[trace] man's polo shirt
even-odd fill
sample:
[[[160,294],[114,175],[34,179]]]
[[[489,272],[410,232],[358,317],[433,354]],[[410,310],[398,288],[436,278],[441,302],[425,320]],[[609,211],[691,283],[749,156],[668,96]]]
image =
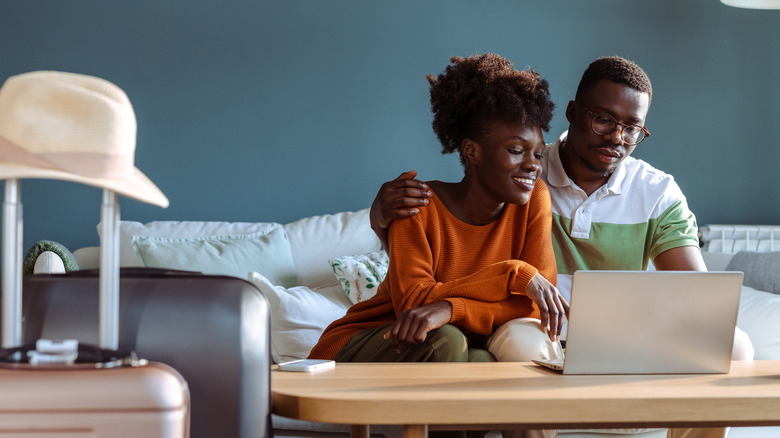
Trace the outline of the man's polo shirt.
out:
[[[556,143],[547,146],[544,152],[542,178],[549,188],[552,204],[553,221],[552,226],[553,242],[559,276],[559,290],[570,300],[570,275],[577,270],[644,270],[657,255],[669,249],[684,246],[698,246],[698,230],[694,214],[689,210],[685,197],[672,176],[654,168],[647,163],[629,156],[621,162],[607,183],[589,196],[570,179],[565,172],[560,159],[560,150],[568,132],[564,132]]]

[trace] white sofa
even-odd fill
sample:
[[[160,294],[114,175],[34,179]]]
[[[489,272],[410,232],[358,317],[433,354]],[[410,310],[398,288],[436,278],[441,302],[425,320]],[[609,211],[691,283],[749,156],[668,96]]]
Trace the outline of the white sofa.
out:
[[[120,266],[156,266],[244,276],[249,270],[258,272],[248,276],[268,298],[272,309],[272,358],[277,362],[305,357],[327,324],[341,316],[353,302],[370,294],[371,285],[365,285],[374,269],[382,264],[380,243],[370,228],[367,210],[309,217],[288,224],[266,223],[192,222],[163,221],[146,224],[124,221],[120,224]],[[756,353],[756,359],[780,359],[780,294],[780,281],[760,291],[747,272],[737,324],[751,337]],[[766,244],[765,231],[756,230],[752,235],[730,226],[702,227],[705,260],[710,270],[726,270],[734,252],[744,249],[771,251],[774,247]],[[316,424],[274,417],[274,433],[279,436],[318,436],[348,433],[346,426]],[[780,436],[780,428],[732,428],[728,436],[757,438]],[[73,252],[80,269],[98,268],[98,247],[85,247]],[[50,271],[60,269],[51,261],[52,255],[44,253],[39,258],[39,270]],[[599,434],[583,431],[562,431],[560,435],[568,437],[616,436],[603,431]],[[400,436],[402,430],[396,426],[372,427],[372,432],[389,436]],[[665,437],[665,430],[650,430],[635,436],[647,438]],[[374,258],[367,261],[353,256],[371,253]],[[777,238],[780,251],[780,234],[776,229],[769,239]],[[331,260],[342,258],[334,271]],[[350,296],[342,283],[350,282]],[[240,266],[229,266],[233,261]]]
[[[708,225],[700,228],[700,237],[704,259],[708,269],[713,271],[726,270],[743,271],[745,275],[740,303],[737,326],[746,332],[750,338],[755,351],[754,360],[780,360],[780,226],[736,225]],[[729,430],[728,438],[771,438],[780,436],[780,427],[734,427]]]

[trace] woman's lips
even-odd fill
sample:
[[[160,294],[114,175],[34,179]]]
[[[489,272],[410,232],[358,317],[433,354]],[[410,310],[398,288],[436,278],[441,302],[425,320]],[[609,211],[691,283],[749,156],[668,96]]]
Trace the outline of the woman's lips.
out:
[[[527,190],[533,190],[535,184],[536,178],[532,177],[513,177],[513,180],[518,184]]]

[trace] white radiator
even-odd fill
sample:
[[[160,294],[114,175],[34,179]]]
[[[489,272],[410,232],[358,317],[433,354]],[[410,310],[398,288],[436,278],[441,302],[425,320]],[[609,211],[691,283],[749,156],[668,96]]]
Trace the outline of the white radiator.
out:
[[[716,253],[735,253],[741,251],[755,251],[759,252],[780,251],[780,226],[776,225],[709,225],[700,227],[699,235],[702,246],[702,251]]]

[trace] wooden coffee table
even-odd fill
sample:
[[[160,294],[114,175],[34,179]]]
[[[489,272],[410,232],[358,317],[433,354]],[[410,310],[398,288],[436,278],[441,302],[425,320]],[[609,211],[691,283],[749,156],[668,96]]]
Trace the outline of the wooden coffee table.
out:
[[[429,428],[494,430],[517,428],[549,429],[635,427],[695,427],[780,425],[780,361],[735,362],[729,374],[699,375],[569,376],[565,376],[529,363],[338,363],[335,369],[314,373],[271,371],[273,412],[285,417],[311,421],[352,425],[352,436],[368,437],[369,425],[392,424],[404,426],[404,436],[408,438],[425,438]]]

